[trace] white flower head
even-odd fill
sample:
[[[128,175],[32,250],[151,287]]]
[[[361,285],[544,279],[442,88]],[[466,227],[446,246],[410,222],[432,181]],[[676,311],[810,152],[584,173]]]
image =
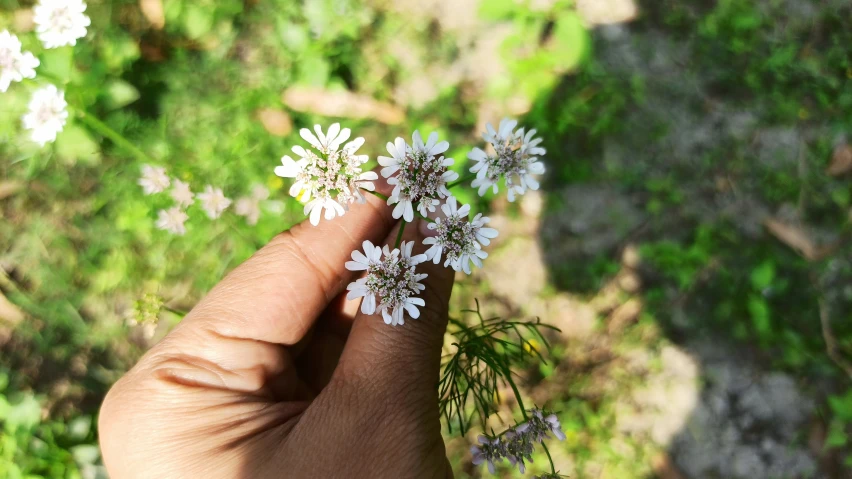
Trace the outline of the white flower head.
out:
[[[172,182],[172,186],[170,194],[173,200],[181,207],[187,207],[193,204],[195,195],[191,190],[190,185],[187,183],[175,178]],[[160,171],[157,174],[160,181],[165,174],[164,168],[159,168]],[[169,185],[167,180],[163,189]],[[142,184],[143,179],[140,179],[140,184]],[[162,185],[161,181],[158,185]]]
[[[412,256],[414,242],[403,242],[399,248],[391,251],[386,245],[383,249],[366,240],[362,245],[365,252],[356,250],[352,252],[352,260],[344,264],[349,271],[366,271],[366,276],[351,283],[347,286],[349,300],[363,297],[361,308],[362,313],[370,315],[381,312],[385,323],[396,326],[404,324],[404,313],[415,319],[421,316],[418,307],[426,305],[422,298],[414,297],[426,288],[420,282],[428,276],[416,273],[416,266],[426,259],[423,255]]]
[[[158,211],[158,218],[156,222],[156,227],[177,235],[184,235],[186,232],[185,223],[189,216],[179,206],[175,206],[165,210]]]
[[[470,205],[464,205],[459,208],[455,196],[450,196],[442,207],[445,218],[438,218],[432,223],[427,224],[427,228],[436,232],[436,236],[424,239],[423,243],[431,246],[425,253],[427,260],[431,260],[436,264],[440,262],[442,255],[446,257],[445,266],[449,265],[456,271],[463,271],[467,274],[471,274],[471,262],[478,267],[482,267],[482,261],[489,255],[481,248],[490,244],[490,240],[498,236],[498,231],[484,226],[490,222],[490,218],[478,214],[469,222]]]
[[[533,138],[537,130],[533,129],[525,133],[524,127],[514,131],[517,124],[516,120],[502,119],[496,132],[491,123],[487,124],[487,131],[482,137],[493,146],[496,154],[490,155],[478,148],[474,148],[467,157],[477,163],[469,170],[478,175],[471,185],[478,190],[479,195],[483,196],[490,187],[494,193],[498,192],[498,180],[504,177],[509,201],[514,201],[516,194],[524,194],[528,189],[535,190],[539,189],[539,182],[531,175],[542,175],[546,169],[540,159],[547,151],[539,145],[542,138]]]
[[[34,91],[28,106],[28,111],[22,118],[24,128],[31,131],[30,136],[33,141],[43,146],[47,143],[55,141],[57,134],[63,130],[68,116],[67,103],[64,98],[64,92],[59,90],[52,84]]]
[[[141,169],[141,175],[137,183],[141,186],[145,195],[149,195],[163,192],[170,186],[171,180],[167,174],[164,167],[153,166],[145,164]],[[175,189],[177,189],[179,181],[175,179]],[[172,196],[176,197],[173,191]],[[179,205],[182,202],[178,201]]]
[[[442,154],[448,150],[450,144],[446,141],[438,142],[438,135],[434,132],[429,135],[425,144],[418,130],[412,135],[413,145],[408,145],[403,138],[396,138],[395,142],[386,144],[391,157],[378,156],[378,163],[384,167],[381,171],[382,176],[388,179],[388,184],[395,186],[387,202],[388,205],[396,204],[392,214],[395,219],[402,217],[407,222],[413,221],[415,203],[419,213],[425,217],[429,212],[434,212],[441,199],[450,196],[447,184],[458,179],[458,173],[448,169],[455,161],[451,158],[445,158]]]
[[[315,125],[316,136],[309,130],[304,128],[300,130],[301,137],[317,151],[307,150],[300,146],[295,146],[291,149],[300,159],[294,160],[288,156],[282,157],[282,165],[275,168],[275,175],[286,178],[292,178],[296,180],[289,190],[290,195],[305,203],[304,214],[309,215],[311,223],[315,225],[319,224],[323,209],[325,219],[330,220],[337,216],[343,216],[353,202],[365,203],[366,199],[361,192],[361,188],[372,191],[375,187],[372,181],[378,179],[378,175],[373,171],[363,172],[362,165],[368,161],[368,155],[356,155],[357,150],[363,145],[365,140],[359,137],[343,145],[350,138],[351,130],[347,128],[341,129],[339,124],[335,123],[328,128],[327,133],[323,133],[319,125]]]
[[[211,219],[218,219],[224,211],[229,207],[232,201],[224,195],[220,188],[215,188],[211,185],[207,185],[202,193],[199,193],[197,196],[202,208]]]
[[[21,52],[21,43],[18,37],[5,30],[0,33],[0,92],[6,92],[12,82],[19,82],[26,78],[34,78],[36,75],[35,68],[39,66],[39,61],[31,52]]]
[[[253,187],[252,192],[249,196],[237,199],[235,206],[235,213],[246,218],[246,222],[250,225],[256,225],[261,213],[260,202],[267,199],[269,196],[269,191],[263,186],[258,184]]]
[[[76,45],[77,40],[86,36],[88,27],[91,23],[89,17],[85,15],[86,3],[81,0],[41,0],[34,8],[34,19],[37,35],[47,49]]]

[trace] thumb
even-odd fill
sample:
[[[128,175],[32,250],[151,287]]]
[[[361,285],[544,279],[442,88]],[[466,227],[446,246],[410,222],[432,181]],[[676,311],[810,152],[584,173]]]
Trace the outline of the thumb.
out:
[[[386,324],[378,310],[375,315],[357,314],[345,348],[342,354],[336,374],[352,377],[368,378],[376,389],[392,396],[401,391],[410,400],[415,391],[424,393],[424,399],[434,403],[436,399],[435,389],[439,376],[441,351],[448,318],[448,306],[454,280],[454,270],[428,261],[416,265],[415,273],[429,275],[420,282],[426,288],[418,295],[426,304],[419,308],[421,314],[415,319],[406,314],[402,325],[393,326]],[[430,233],[423,219],[405,226],[403,241],[414,241],[414,256],[427,250],[422,240]],[[399,225],[387,238],[385,244],[394,245],[398,233]]]

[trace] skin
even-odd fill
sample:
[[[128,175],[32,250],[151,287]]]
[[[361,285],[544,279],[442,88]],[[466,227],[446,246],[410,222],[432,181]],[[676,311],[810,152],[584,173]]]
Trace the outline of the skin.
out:
[[[428,274],[421,317],[394,328],[384,323],[380,316],[366,316],[358,312],[358,303],[345,301],[345,286],[358,277],[343,266],[364,240],[393,246],[398,226],[385,202],[368,194],[367,203],[354,205],[346,215],[313,227],[305,222],[279,235],[219,283],[166,338],[153,347],[109,392],[101,409],[99,428],[103,460],[112,478],[370,478],[452,478],[441,435],[436,388],[453,271],[430,262],[419,265],[417,270]],[[425,224],[408,225],[404,239],[417,241],[416,254],[424,251]]]

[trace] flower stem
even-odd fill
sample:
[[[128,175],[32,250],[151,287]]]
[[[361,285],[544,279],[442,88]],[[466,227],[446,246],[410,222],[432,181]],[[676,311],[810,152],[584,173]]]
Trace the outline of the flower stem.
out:
[[[362,188],[360,189],[386,201],[388,200],[388,196],[385,195],[379,192]]]
[[[395,243],[394,249],[396,249],[400,247],[404,230],[408,222],[407,222],[403,220],[400,226],[397,237]]]
[[[516,385],[511,377],[511,371],[506,365],[502,365],[503,372],[505,375],[505,380],[508,382],[512,389],[522,413],[522,415],[525,421],[529,419],[520,393]]]
[[[422,214],[421,214],[418,210],[416,214],[422,219],[430,223],[434,223],[436,221]]]
[[[463,183],[465,183],[476,178],[476,174],[473,173],[469,173],[467,174],[456,181],[448,185],[447,188],[450,189]]]
[[[547,456],[550,463],[552,475],[556,475],[556,471],[554,463],[551,455],[547,446],[543,440],[541,444]]]
[[[115,144],[134,156],[139,160],[146,163],[156,163],[153,159],[113,129],[93,116],[81,109],[77,109],[78,117],[87,125],[109,139]]]

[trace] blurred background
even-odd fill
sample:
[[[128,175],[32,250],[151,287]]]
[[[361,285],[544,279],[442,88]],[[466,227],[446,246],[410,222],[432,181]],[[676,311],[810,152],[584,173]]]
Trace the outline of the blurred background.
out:
[[[271,190],[256,226],[231,213],[215,222],[195,213],[183,237],[155,229],[156,213],[167,201],[140,193],[140,157],[81,121],[72,119],[55,143],[39,149],[20,131],[28,90],[12,87],[0,102],[0,478],[103,478],[95,427],[99,404],[109,387],[227,272],[278,232],[302,220],[301,207],[271,170],[298,139],[298,128],[340,121],[367,139],[366,154],[383,155],[385,142],[420,128],[448,139],[460,170],[485,124],[509,115],[540,131],[548,151],[543,188],[510,205],[503,196],[459,195],[477,211],[489,211],[501,234],[484,269],[457,285],[451,312],[470,307],[477,297],[489,312],[518,319],[537,317],[560,328],[550,361],[517,371],[525,396],[558,412],[568,440],[550,445],[559,471],[573,478],[774,479],[852,477],[852,181],[852,4],[845,0],[178,0],[90,0],[90,34],[73,49],[38,53],[45,71],[69,79],[68,102],[93,114],[197,191],[212,183],[232,198],[250,195],[255,184]],[[0,0],[0,24],[36,50],[30,1]],[[471,434],[447,434],[448,451],[458,477],[480,477],[485,470],[470,465]],[[546,471],[542,456],[532,472]]]

